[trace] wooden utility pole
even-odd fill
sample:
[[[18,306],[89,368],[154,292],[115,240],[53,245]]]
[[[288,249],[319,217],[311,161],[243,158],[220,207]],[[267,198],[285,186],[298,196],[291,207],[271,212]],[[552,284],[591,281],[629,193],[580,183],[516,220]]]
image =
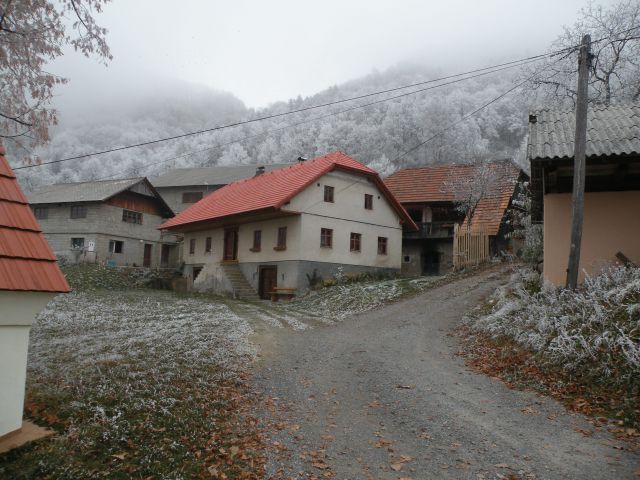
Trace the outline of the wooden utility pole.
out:
[[[588,92],[588,83],[591,60],[591,42],[590,35],[583,35],[579,58],[579,73],[578,77],[574,150],[574,161],[572,207],[571,240],[567,271],[566,288],[575,289],[578,283],[578,279],[584,211],[584,194],[585,186],[587,118]]]

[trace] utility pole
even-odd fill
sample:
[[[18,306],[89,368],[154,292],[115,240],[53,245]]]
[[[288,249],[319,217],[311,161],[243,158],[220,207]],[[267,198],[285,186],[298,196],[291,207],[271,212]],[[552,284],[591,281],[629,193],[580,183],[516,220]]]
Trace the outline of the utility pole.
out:
[[[587,118],[588,92],[588,82],[591,63],[591,39],[589,34],[583,36],[579,58],[579,73],[578,77],[575,132],[572,207],[571,240],[567,272],[566,285],[567,289],[575,289],[577,285],[579,269],[584,212],[584,194],[585,186]]]

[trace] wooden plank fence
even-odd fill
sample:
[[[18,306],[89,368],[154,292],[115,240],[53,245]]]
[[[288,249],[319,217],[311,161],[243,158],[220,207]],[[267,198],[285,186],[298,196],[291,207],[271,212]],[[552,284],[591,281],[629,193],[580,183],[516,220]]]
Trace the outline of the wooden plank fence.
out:
[[[489,260],[489,237],[485,230],[484,225],[472,228],[468,225],[461,225],[457,224],[454,226],[453,259],[454,270],[458,270],[470,266],[475,266],[481,263]]]

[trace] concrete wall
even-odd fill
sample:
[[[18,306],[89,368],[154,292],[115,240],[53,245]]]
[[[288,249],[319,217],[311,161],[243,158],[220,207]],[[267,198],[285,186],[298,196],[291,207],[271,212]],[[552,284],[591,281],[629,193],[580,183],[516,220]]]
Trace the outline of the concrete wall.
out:
[[[27,358],[29,335],[31,325],[35,317],[55,295],[50,293],[0,291],[0,304],[2,308],[0,316],[0,436],[10,433],[21,428],[24,402]]]
[[[143,212],[143,224],[134,224],[121,221],[123,208],[101,203],[87,203],[87,218],[70,219],[71,204],[53,205],[48,205],[48,218],[38,220],[41,227],[54,253],[71,261],[101,262],[107,260],[113,260],[119,265],[143,265],[144,251],[144,244],[152,244],[151,267],[158,267],[160,263],[160,253],[162,240],[172,244],[176,241],[174,236],[161,238],[161,234],[157,227],[164,221],[163,217]],[[95,245],[95,252],[78,252],[71,249],[71,238],[84,238],[85,248],[92,241]],[[118,240],[124,242],[123,252],[119,254],[110,254],[109,249],[109,240]]]
[[[640,263],[640,215],[637,211],[640,206],[640,191],[629,191],[625,192],[586,192],[585,197],[584,222],[580,262],[580,281],[584,280],[584,269],[589,275],[597,274],[602,268],[615,262],[615,255],[619,250],[635,263]],[[565,285],[570,241],[571,215],[571,194],[548,194],[544,196],[544,279],[556,285]]]
[[[401,271],[403,275],[412,276],[417,276],[429,274],[443,275],[451,271],[453,267],[453,239],[407,239],[403,240],[402,265]],[[439,255],[439,263],[437,271],[429,272],[424,272],[425,258],[430,252],[437,252]]]
[[[179,213],[193,205],[193,203],[182,203],[182,196],[184,192],[203,192],[203,197],[222,187],[218,185],[201,185],[199,186],[164,187],[156,187],[156,189],[160,195],[173,211],[176,215]]]

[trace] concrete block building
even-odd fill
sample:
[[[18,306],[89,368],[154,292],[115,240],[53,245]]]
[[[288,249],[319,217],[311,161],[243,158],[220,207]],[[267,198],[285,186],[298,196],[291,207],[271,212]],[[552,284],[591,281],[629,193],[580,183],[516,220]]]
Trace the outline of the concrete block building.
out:
[[[173,212],[146,178],[127,179],[61,184],[45,186],[29,195],[29,202],[54,253],[70,262],[104,262],[111,265],[150,267],[172,267],[178,261],[177,237],[161,233],[157,227],[168,218],[173,217]]]
[[[403,225],[415,230],[415,224],[374,171],[341,152],[337,152],[312,160],[304,161],[233,183],[217,190],[159,227],[184,235],[183,259],[186,273],[194,288],[220,293],[257,292],[261,298],[267,298],[275,288],[290,288],[299,293],[307,291],[311,276],[332,277],[341,269],[345,274],[363,272],[394,273],[400,271]]]

